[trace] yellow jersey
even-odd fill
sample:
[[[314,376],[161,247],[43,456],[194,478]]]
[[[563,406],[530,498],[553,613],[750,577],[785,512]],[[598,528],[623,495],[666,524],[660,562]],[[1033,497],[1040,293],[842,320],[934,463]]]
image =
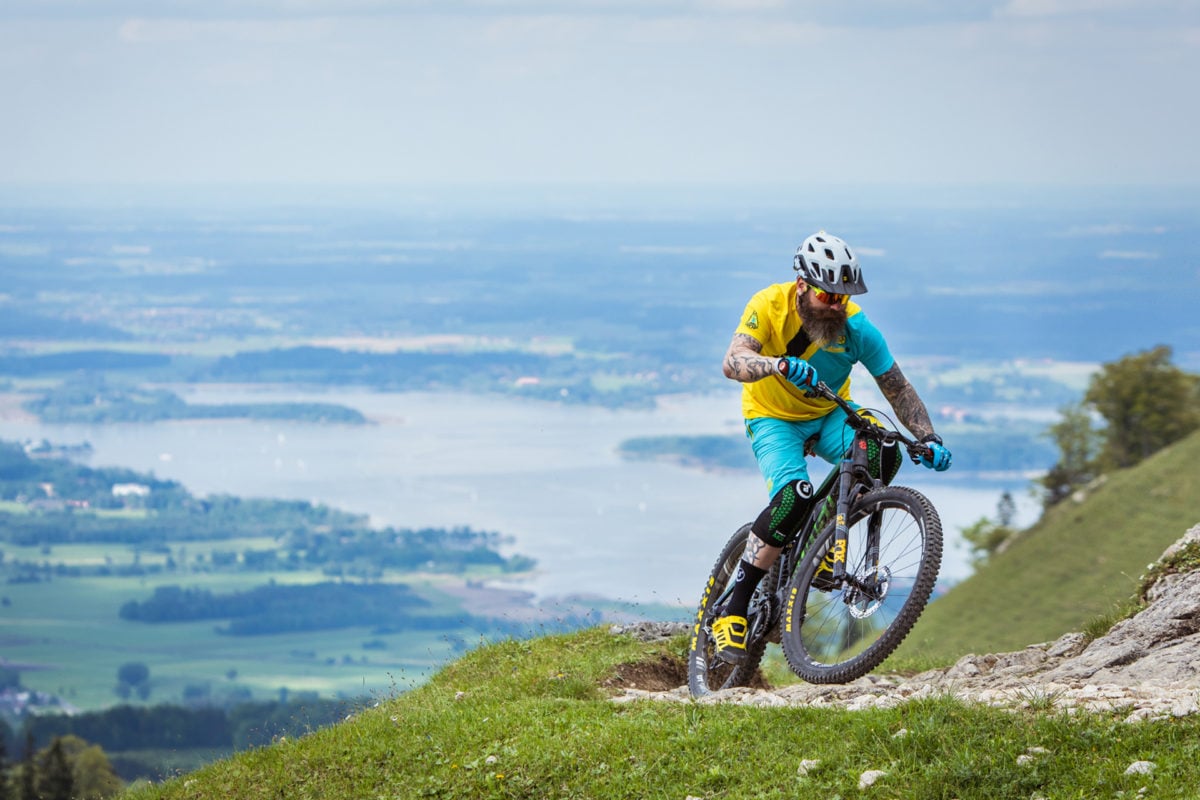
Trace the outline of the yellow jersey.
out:
[[[797,285],[793,282],[770,285],[755,294],[747,305],[735,333],[748,335],[762,344],[762,355],[776,358],[788,355],[804,359],[816,370],[818,378],[848,400],[850,396],[850,372],[855,363],[862,363],[872,375],[879,376],[892,367],[894,360],[882,335],[856,302],[847,304],[847,321],[844,332],[837,340],[818,346],[806,334],[797,304]],[[816,419],[830,412],[836,406],[831,401],[806,397],[802,391],[780,375],[771,375],[761,380],[743,384],[742,409],[745,418],[769,417],[795,421]]]

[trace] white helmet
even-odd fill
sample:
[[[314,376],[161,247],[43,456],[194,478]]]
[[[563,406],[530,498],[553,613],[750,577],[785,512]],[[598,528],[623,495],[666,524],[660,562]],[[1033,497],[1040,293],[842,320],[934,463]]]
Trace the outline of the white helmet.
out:
[[[843,240],[822,230],[806,239],[798,249],[794,258],[794,268],[807,283],[828,292],[851,295],[867,293],[867,289],[856,257]]]

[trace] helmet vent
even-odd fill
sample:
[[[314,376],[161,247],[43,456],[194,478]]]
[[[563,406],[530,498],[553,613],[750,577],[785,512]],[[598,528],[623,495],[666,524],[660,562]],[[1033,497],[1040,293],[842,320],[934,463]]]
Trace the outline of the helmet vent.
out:
[[[845,241],[822,230],[806,239],[797,250],[793,263],[794,268],[806,282],[836,293],[861,294],[867,291],[856,256]]]

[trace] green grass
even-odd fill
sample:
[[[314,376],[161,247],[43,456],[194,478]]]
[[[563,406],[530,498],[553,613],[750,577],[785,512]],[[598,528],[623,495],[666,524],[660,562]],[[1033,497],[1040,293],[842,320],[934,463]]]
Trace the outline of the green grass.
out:
[[[488,645],[441,670],[424,687],[362,711],[351,720],[310,735],[236,755],[160,786],[133,788],[129,800],[257,798],[320,798],[327,800],[370,798],[686,798],[864,797],[969,799],[1135,797],[1142,788],[1152,797],[1192,797],[1200,775],[1200,720],[1194,717],[1130,725],[1117,716],[1010,710],[964,704],[944,696],[889,709],[860,712],[809,708],[765,708],[657,702],[611,703],[602,685],[618,664],[667,657],[682,658],[684,640],[648,646],[598,629],[571,635]],[[1125,767],[1138,760],[1154,761],[1157,769],[1150,776],[1124,776]],[[859,775],[872,768],[888,772],[873,788],[858,790]],[[797,773],[803,760],[820,762],[804,776]],[[1032,748],[1042,748],[1028,765],[1017,761]]]
[[[1134,608],[1130,601],[1140,590],[1143,575],[1164,550],[1200,520],[1200,436],[1198,432],[1147,459],[1137,467],[1113,473],[1081,503],[1069,499],[1052,508],[1042,519],[972,576],[929,606],[897,654],[898,658],[949,662],[964,654],[1011,651],[1074,631],[1100,632]]]

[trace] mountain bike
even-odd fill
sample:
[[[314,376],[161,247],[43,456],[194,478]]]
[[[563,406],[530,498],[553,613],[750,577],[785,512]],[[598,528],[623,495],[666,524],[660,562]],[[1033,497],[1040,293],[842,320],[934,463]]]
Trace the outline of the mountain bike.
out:
[[[867,674],[885,660],[903,640],[924,609],[935,585],[942,554],[942,530],[939,515],[930,500],[915,489],[889,485],[903,461],[897,446],[902,444],[915,462],[930,448],[879,422],[882,413],[852,406],[822,382],[811,393],[837,403],[854,433],[852,445],[814,494],[806,521],[757,588],[747,612],[746,659],[735,666],[716,657],[711,625],[729,594],[752,525],[742,525],[726,543],[708,578],[693,626],[688,661],[689,690],[695,698],[725,688],[750,685],[769,642],[781,644],[789,668],[810,683],[845,683]]]

